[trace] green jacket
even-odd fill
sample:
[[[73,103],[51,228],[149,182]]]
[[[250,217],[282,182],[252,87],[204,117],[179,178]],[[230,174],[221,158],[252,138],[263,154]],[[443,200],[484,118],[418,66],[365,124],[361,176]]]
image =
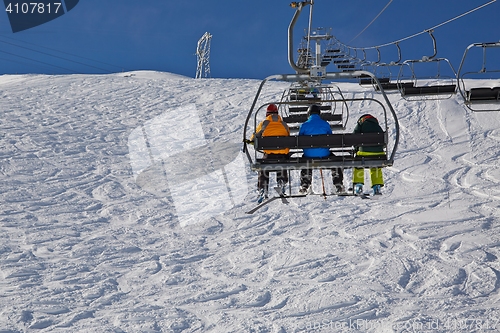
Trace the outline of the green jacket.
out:
[[[380,126],[376,118],[372,116],[363,116],[358,120],[357,124],[354,129],[353,133],[379,133],[384,132]],[[364,152],[384,152],[384,146],[360,146],[357,151]]]

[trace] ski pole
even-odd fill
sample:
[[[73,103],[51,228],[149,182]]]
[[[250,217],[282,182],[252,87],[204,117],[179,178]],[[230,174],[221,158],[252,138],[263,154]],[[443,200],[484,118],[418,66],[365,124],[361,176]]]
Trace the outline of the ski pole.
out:
[[[324,179],[322,171],[322,169],[319,169],[322,183],[323,196],[326,201],[326,193],[325,188]]]

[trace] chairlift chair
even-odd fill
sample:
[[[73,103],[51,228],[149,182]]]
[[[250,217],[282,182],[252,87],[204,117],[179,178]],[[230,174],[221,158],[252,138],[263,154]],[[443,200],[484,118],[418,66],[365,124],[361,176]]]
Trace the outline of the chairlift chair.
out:
[[[396,114],[382,87],[378,87],[382,93],[376,98],[345,98],[342,92],[338,93],[326,94],[323,98],[316,100],[323,106],[355,104],[359,106],[359,112],[376,114],[384,131],[380,133],[359,133],[345,132],[345,123],[350,111],[345,109],[346,114],[340,118],[338,113],[331,113],[331,110],[325,110],[326,120],[332,124],[342,124],[330,135],[304,136],[293,135],[286,137],[255,137],[253,144],[254,155],[250,153],[248,139],[253,134],[268,105],[272,103],[278,105],[283,119],[290,124],[296,124],[308,119],[302,110],[296,114],[297,108],[306,108],[307,103],[303,101],[297,101],[291,98],[298,90],[293,86],[283,93],[284,98],[279,101],[267,101],[258,105],[263,88],[269,81],[283,81],[297,84],[301,82],[306,82],[310,77],[306,74],[291,74],[287,75],[274,75],[262,80],[245,122],[243,135],[244,149],[252,170],[256,171],[263,170],[270,171],[331,168],[335,167],[351,168],[387,167],[393,165],[395,154],[399,139],[399,125]],[[327,73],[324,80],[346,80],[359,79],[360,76],[367,75],[379,85],[378,80],[372,73],[365,71]],[[386,154],[381,156],[365,157],[356,156],[355,151],[358,146],[385,146]],[[302,157],[302,149],[307,148],[319,148],[317,147],[329,148],[332,153],[330,157],[318,159],[310,159]],[[290,158],[261,158],[265,149],[282,149],[290,148]],[[322,85],[323,91],[337,91],[335,86]],[[375,111],[371,108],[365,111],[363,105],[370,102]],[[395,133],[394,141],[389,141],[388,132]],[[389,123],[393,128],[389,132]]]
[[[428,32],[433,42],[434,50],[434,54],[430,56],[425,56],[417,60],[407,60],[403,62],[403,66],[400,67],[400,71],[398,75],[398,86],[402,97],[406,99],[445,99],[449,98],[455,94],[457,90],[457,74],[449,60],[445,58],[436,58],[437,52],[436,40],[430,29]],[[430,76],[417,75],[416,67],[428,67],[435,64],[436,68],[435,71],[436,75]],[[443,75],[442,68],[443,63],[448,72]],[[409,77],[405,75],[405,68],[409,69],[410,73]],[[412,82],[412,84],[405,83],[403,82]],[[424,84],[421,83],[423,80]]]
[[[376,75],[382,88],[386,91],[400,91],[404,87],[413,87],[413,81],[409,80],[404,81],[401,77],[398,81],[400,69],[403,64],[401,63],[402,57],[401,49],[399,43],[395,43],[397,49],[398,55],[398,59],[394,61],[387,63],[381,63],[381,56],[380,51],[377,47],[377,54],[378,58],[375,63],[369,65],[375,68],[372,72]],[[378,90],[379,88],[373,81],[370,77],[364,77],[360,79],[360,85],[369,85],[373,86],[375,90]],[[396,74],[393,74],[392,68],[396,68]]]
[[[393,73],[392,68],[396,68],[398,73],[400,69],[403,65],[402,63],[390,62],[392,63],[380,63],[375,65],[375,70],[374,72],[381,86],[376,85],[371,78],[365,78],[359,83],[362,85],[367,85],[369,84],[373,86],[376,91],[381,87],[386,91],[400,91],[404,87],[413,87],[413,81],[406,81],[398,77],[398,74],[395,75]]]
[[[309,106],[315,104],[319,106],[321,111],[321,117],[329,123],[332,130],[344,130],[348,119],[348,107],[344,100],[342,93],[338,86],[321,84],[316,83],[308,84],[302,82],[298,84],[292,84],[290,88],[284,91],[279,104],[281,113],[284,121],[288,124],[292,134],[297,133],[301,123],[307,120],[307,113]]]
[[[400,68],[400,72],[397,85],[402,97],[406,99],[445,99],[449,98],[455,94],[457,90],[457,83],[456,74],[449,60],[445,58],[427,58],[425,57],[420,60],[406,60]],[[423,64],[436,65],[437,68],[435,76],[421,76],[417,75],[416,66]],[[440,65],[446,63],[454,75],[448,76],[442,76]],[[410,77],[403,75],[405,68],[409,68],[411,74]],[[424,81],[424,85],[420,83]]]
[[[487,43],[474,43],[469,45],[464,52],[457,75],[459,79],[459,90],[464,100],[466,107],[473,111],[500,111],[500,67],[498,66],[494,69],[488,68],[486,64],[486,55],[487,51],[496,48],[500,48],[500,42],[489,42]],[[481,68],[476,71],[471,71],[463,72],[470,49],[482,49],[482,57]],[[497,63],[497,61],[489,61],[489,63]]]

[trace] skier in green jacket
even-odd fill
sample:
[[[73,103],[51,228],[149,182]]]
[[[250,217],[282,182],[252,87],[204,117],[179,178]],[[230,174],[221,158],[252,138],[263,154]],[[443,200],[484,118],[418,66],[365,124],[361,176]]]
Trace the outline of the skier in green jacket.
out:
[[[383,132],[383,130],[380,126],[377,119],[373,116],[369,114],[365,114],[359,118],[353,132],[356,133],[372,133]],[[384,185],[382,170],[382,168],[374,167],[370,169],[370,176],[373,194],[377,195],[381,194],[381,189]],[[360,146],[356,152],[356,156],[384,156],[386,153],[383,146]],[[355,194],[363,194],[364,176],[364,168],[354,168],[353,175],[353,188]]]

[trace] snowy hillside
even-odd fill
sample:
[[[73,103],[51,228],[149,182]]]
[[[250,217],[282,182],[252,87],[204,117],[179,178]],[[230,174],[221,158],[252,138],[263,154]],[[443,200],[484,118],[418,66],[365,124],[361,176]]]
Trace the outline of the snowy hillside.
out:
[[[76,75],[60,76],[26,75],[0,77],[0,181],[0,332],[218,332],[290,333],[301,332],[500,332],[500,169],[499,165],[500,113],[474,113],[463,107],[460,95],[441,101],[405,101],[396,92],[389,95],[401,123],[401,140],[394,166],[385,170],[386,185],[379,200],[330,196],[325,200],[319,196],[293,199],[288,206],[276,201],[250,216],[244,212],[255,205],[256,174],[250,171],[239,150],[245,118],[260,82],[255,80],[193,79],[167,73],[138,72],[107,75]],[[373,96],[374,90],[343,82],[341,87],[357,96]],[[276,82],[266,96],[276,98],[287,85]],[[345,186],[352,174],[347,169]]]

